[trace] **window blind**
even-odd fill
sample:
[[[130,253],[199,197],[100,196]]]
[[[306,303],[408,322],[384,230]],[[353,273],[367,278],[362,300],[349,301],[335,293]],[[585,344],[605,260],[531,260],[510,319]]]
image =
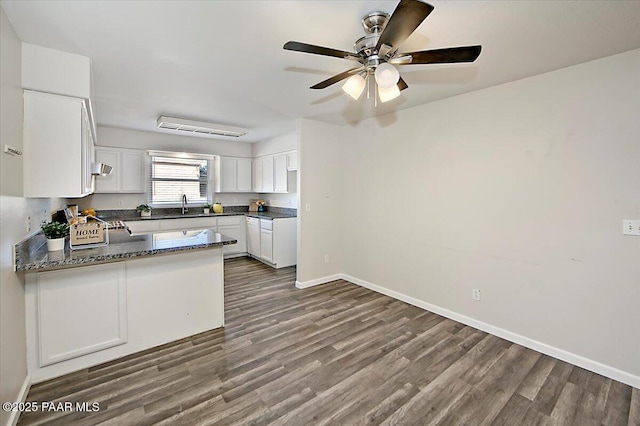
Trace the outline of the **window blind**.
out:
[[[150,177],[149,200],[152,205],[163,206],[180,204],[185,194],[189,204],[209,204],[212,197],[210,182],[211,160],[204,158],[182,158],[178,156],[156,155],[150,154]]]

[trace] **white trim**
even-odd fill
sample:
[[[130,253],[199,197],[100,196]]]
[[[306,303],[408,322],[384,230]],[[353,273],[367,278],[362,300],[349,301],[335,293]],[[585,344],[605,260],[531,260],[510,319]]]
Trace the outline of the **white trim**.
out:
[[[25,402],[29,391],[31,386],[31,379],[29,375],[27,375],[24,380],[23,384],[18,395],[16,402],[21,403]],[[17,425],[21,411],[13,411],[10,415],[6,426],[13,426]]]
[[[404,294],[357,278],[346,274],[342,273],[303,282],[296,281],[295,287],[302,289],[336,280],[342,279],[374,291],[464,324],[478,329],[504,339],[555,358],[640,389],[640,376],[635,375],[573,353],[504,329],[420,300]]]
[[[304,282],[298,281],[295,282],[295,288],[302,289],[311,287],[322,284],[341,279],[343,280],[344,274],[336,274],[327,276],[307,281]]]

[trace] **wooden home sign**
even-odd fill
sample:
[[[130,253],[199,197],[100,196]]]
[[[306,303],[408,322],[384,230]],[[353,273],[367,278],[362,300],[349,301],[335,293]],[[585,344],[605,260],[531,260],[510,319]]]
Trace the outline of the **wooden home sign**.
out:
[[[70,247],[74,249],[96,247],[108,245],[108,233],[107,224],[103,221],[97,220],[99,221],[95,221],[84,223],[79,223],[75,224],[70,227]]]

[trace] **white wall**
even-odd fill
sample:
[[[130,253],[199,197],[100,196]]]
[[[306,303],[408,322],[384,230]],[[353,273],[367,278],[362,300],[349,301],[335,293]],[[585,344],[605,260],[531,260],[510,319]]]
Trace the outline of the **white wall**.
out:
[[[316,280],[342,272],[342,225],[341,209],[344,203],[342,196],[343,174],[342,147],[347,138],[349,128],[300,118],[298,122],[298,186],[299,190],[298,233],[297,285],[301,287],[312,285]],[[325,255],[329,255],[329,262],[325,264]],[[310,205],[310,211],[306,210],[306,204]]]
[[[252,156],[257,157],[276,154],[294,150],[297,150],[298,131],[277,136],[270,139],[262,141],[252,144]]]
[[[622,236],[622,219],[640,219],[640,49],[626,53],[421,106],[357,124],[354,137],[344,142],[343,163],[332,161],[338,150],[331,144],[326,151],[302,139],[302,200],[321,201],[321,185],[344,188],[341,220],[325,218],[319,230],[304,221],[310,214],[301,213],[302,264],[306,280],[335,272],[333,268],[307,276],[308,263],[315,262],[335,230],[325,237],[324,232],[342,223],[342,238],[331,243],[343,246],[342,271],[349,276],[488,325],[572,354],[585,365],[604,365],[608,373],[620,369],[627,382],[640,383],[640,237]],[[481,289],[482,302],[471,301],[472,288]],[[343,173],[338,183],[332,173]],[[317,208],[311,215],[323,214]]]
[[[16,401],[25,396],[28,384],[26,357],[25,305],[23,276],[13,271],[13,245],[27,236],[29,226],[34,233],[44,219],[50,220],[50,207],[58,208],[61,201],[57,199],[26,199],[22,197],[22,182],[23,164],[22,157],[0,153],[0,355],[0,402]],[[4,10],[0,9],[0,146],[8,145],[22,150],[23,102],[21,83],[21,43],[6,16]],[[10,417],[10,413],[0,410],[0,424],[5,424],[16,419]]]

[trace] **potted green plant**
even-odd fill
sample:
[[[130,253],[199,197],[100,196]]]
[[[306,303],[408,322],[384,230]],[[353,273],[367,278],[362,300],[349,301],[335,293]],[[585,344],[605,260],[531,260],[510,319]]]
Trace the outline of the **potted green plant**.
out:
[[[56,251],[63,250],[66,237],[69,233],[69,226],[67,223],[63,223],[55,221],[50,222],[42,224],[41,228],[44,234],[47,239],[47,247],[49,251]]]
[[[205,205],[203,209],[205,215],[206,214],[210,214],[210,213],[213,208],[213,206],[211,205]]]
[[[137,212],[139,212],[140,213],[142,217],[150,217],[151,215],[152,207],[147,204],[141,204],[136,207]]]

